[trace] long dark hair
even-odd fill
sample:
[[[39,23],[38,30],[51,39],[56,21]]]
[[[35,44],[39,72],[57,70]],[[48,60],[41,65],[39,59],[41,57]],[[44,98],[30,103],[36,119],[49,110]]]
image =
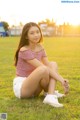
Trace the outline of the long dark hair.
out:
[[[23,28],[20,40],[18,47],[15,54],[15,67],[17,65],[18,57],[18,55],[20,48],[26,45],[29,45],[28,34],[29,29],[33,26],[39,27],[38,28],[41,34],[41,37],[39,42],[43,41],[42,40],[42,33],[40,27],[38,26],[39,25],[33,22],[28,22],[30,23],[25,24]]]

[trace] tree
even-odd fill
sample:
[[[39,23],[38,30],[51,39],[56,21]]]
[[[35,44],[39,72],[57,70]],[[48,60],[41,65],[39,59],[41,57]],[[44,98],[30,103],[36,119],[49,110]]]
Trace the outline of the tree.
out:
[[[23,23],[21,22],[18,24],[21,26],[23,26]]]
[[[4,31],[8,31],[9,27],[9,24],[7,22],[3,21],[2,21],[4,29],[6,30]]]

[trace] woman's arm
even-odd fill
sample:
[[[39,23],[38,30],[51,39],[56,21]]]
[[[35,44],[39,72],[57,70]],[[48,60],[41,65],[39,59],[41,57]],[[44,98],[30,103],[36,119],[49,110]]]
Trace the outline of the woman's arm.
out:
[[[59,73],[54,70],[50,67],[50,63],[47,57],[43,57],[42,61],[44,65],[48,67],[50,75],[50,76],[56,80],[61,81],[59,82],[63,83],[64,79],[60,74],[59,76]]]
[[[26,61],[34,66],[34,67],[45,66],[48,68],[50,76],[56,80],[61,82],[62,84],[64,80],[62,77],[63,76],[61,76],[56,72],[54,71],[56,70],[52,70],[49,66],[49,62],[47,58],[48,57],[43,57],[43,61],[42,59],[43,62],[41,62],[38,60],[36,58],[32,60],[30,60]]]

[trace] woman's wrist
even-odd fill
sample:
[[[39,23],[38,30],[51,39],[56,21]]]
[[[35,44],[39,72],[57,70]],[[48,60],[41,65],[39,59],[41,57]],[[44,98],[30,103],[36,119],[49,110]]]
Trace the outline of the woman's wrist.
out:
[[[64,80],[65,79],[61,79],[60,81],[63,86]]]
[[[62,85],[64,83],[64,79],[61,75],[60,77],[60,81]]]

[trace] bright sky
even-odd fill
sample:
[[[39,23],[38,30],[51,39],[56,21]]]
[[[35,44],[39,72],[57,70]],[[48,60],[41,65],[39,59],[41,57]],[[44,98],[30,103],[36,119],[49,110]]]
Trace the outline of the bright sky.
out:
[[[27,22],[33,21],[35,22],[39,22],[39,21],[47,19],[47,18],[51,20],[52,19],[58,24],[62,24],[64,22],[69,22],[71,24],[75,24],[73,25],[80,24],[80,0],[76,0],[74,1],[79,1],[79,3],[64,3],[60,2],[63,0],[0,0],[0,21],[7,21],[10,25],[19,24],[21,21],[24,25]],[[75,0],[70,0],[73,1]]]

